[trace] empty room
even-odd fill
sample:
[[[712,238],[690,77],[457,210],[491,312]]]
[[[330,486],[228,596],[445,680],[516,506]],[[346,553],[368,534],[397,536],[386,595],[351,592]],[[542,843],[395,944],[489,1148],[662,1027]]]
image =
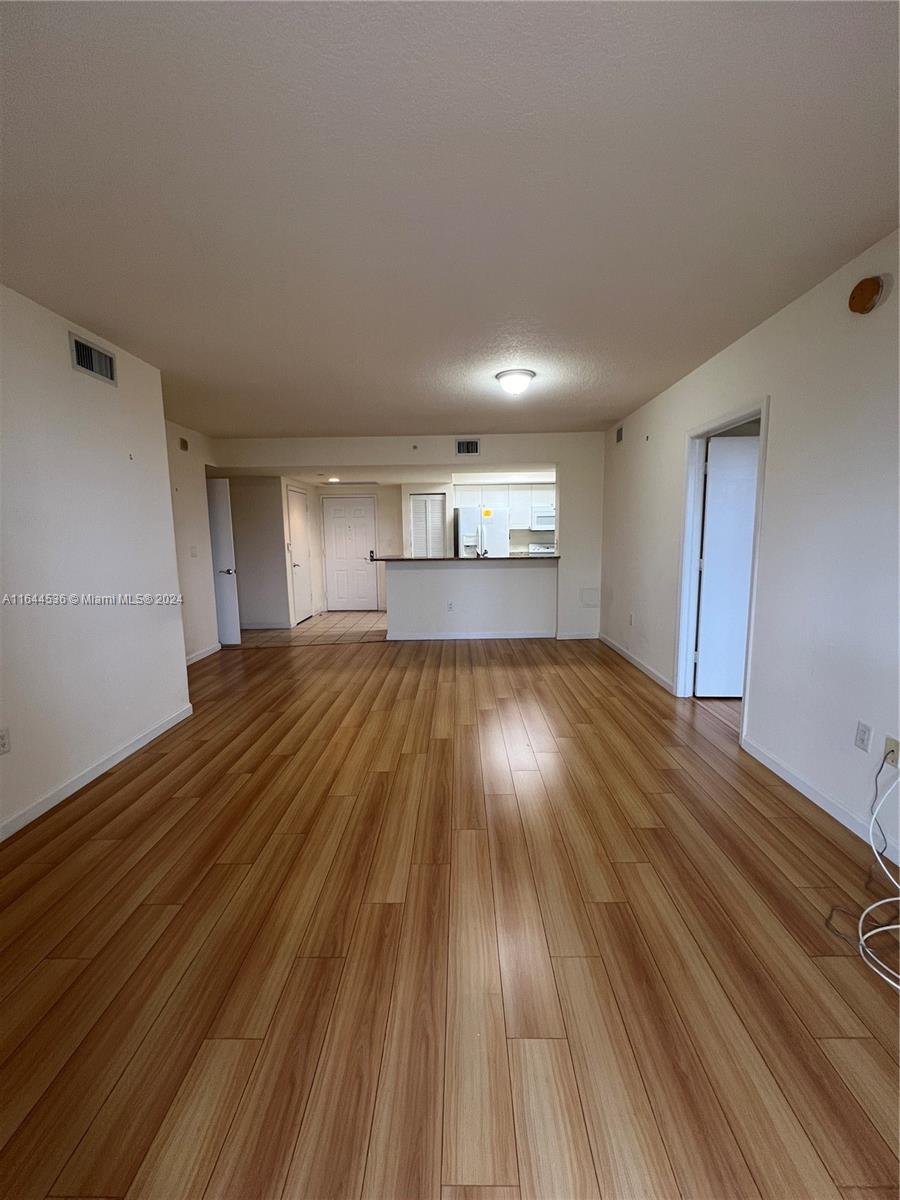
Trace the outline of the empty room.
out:
[[[414,0],[2,3],[0,8],[0,1200],[898,1200],[900,581],[898,577],[898,5],[886,2]]]

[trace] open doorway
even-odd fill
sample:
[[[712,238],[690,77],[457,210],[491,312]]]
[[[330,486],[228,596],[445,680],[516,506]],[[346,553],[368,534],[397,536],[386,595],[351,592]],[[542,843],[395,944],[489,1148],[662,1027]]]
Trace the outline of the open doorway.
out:
[[[764,406],[711,428],[690,433],[688,448],[688,479],[677,674],[677,695],[691,696],[740,735],[743,723],[743,702],[746,696],[757,534],[763,472],[766,414]]]

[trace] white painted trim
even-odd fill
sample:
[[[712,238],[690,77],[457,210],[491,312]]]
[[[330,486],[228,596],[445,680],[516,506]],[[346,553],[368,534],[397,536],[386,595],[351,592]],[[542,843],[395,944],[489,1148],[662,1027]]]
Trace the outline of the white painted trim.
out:
[[[31,805],[26,810],[13,816],[0,825],[0,842],[52,808],[175,725],[190,716],[193,710],[192,705],[188,705],[148,730]]]
[[[672,681],[665,678],[613,640],[601,634],[599,640],[601,641],[652,679],[672,695],[676,692]]]
[[[845,808],[841,804],[822,793],[776,758],[768,754],[752,742],[742,737],[741,744],[743,749],[807,798],[834,818],[842,825],[868,845],[868,821],[860,818]],[[894,862],[898,862],[898,845],[888,841],[888,855]]]
[[[217,642],[211,645],[206,648],[196,652],[186,658],[186,665],[190,665],[221,650],[221,643]]]

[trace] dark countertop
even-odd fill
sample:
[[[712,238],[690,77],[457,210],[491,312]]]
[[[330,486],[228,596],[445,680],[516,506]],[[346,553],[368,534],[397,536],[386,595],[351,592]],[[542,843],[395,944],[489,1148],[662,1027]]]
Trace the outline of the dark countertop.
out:
[[[520,561],[559,561],[560,554],[534,554],[522,553],[505,556],[488,556],[483,558],[446,556],[440,557],[402,556],[375,556],[372,561],[389,563],[400,562],[431,563],[439,562],[502,563]]]

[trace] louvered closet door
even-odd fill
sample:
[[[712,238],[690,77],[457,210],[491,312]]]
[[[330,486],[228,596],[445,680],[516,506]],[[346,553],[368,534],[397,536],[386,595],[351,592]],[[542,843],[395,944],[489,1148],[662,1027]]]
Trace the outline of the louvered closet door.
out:
[[[418,494],[410,496],[411,508],[411,534],[412,552],[415,557],[439,558],[445,556],[445,496],[441,494]]]

